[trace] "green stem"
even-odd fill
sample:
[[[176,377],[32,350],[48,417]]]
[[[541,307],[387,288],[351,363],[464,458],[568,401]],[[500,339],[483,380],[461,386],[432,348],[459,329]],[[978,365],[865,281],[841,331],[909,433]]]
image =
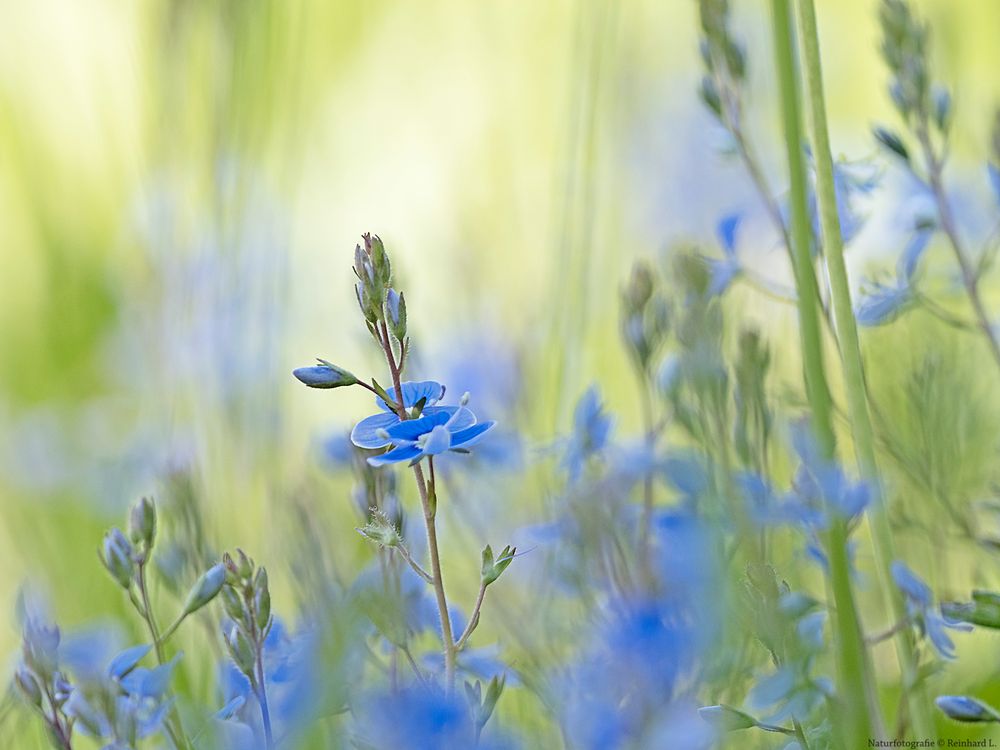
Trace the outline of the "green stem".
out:
[[[790,180],[791,230],[806,389],[812,413],[812,425],[819,448],[825,457],[833,460],[836,445],[832,419],[832,401],[825,373],[819,316],[820,298],[811,255],[811,240],[806,199],[807,193],[801,131],[801,110],[792,39],[790,0],[771,0],[776,64],[779,75],[783,122]],[[869,736],[881,736],[882,731],[874,681],[851,585],[846,524],[831,511],[830,529],[825,534],[830,573],[829,584],[834,606],[838,676],[840,685],[841,711],[837,727],[844,747],[864,747]]]
[[[448,693],[452,691],[455,681],[456,651],[443,579],[436,530],[436,514],[437,502],[434,472],[433,457],[429,457],[428,461],[431,475],[430,484],[426,481],[420,462],[414,465],[413,470],[420,496],[431,563],[431,573],[442,633],[442,643],[446,672],[446,682]],[[400,368],[397,364],[390,345],[390,339],[386,325],[382,321],[381,330],[383,347],[395,390],[398,416],[405,421],[408,417],[404,405]]]
[[[846,395],[856,454],[861,474],[875,489],[875,499],[869,513],[872,540],[883,599],[895,622],[906,619],[905,604],[891,576],[894,548],[891,529],[881,486],[857,327],[853,311],[836,200],[833,166],[825,107],[816,14],[813,0],[799,0],[799,24],[804,63],[805,88],[810,112],[809,123],[817,174],[817,194],[824,251],[831,289],[833,312],[839,339]],[[932,719],[933,713],[918,679],[917,663],[912,634],[909,629],[901,629],[894,640],[916,736],[933,739],[936,735]]]
[[[162,665],[166,663],[163,647],[163,640],[160,636],[149,598],[146,574],[146,560],[138,564],[137,586],[140,594],[142,609],[141,614],[147,625],[154,647],[158,664]],[[175,703],[171,708],[164,726],[172,742],[176,748],[190,749],[192,746],[184,731]]]

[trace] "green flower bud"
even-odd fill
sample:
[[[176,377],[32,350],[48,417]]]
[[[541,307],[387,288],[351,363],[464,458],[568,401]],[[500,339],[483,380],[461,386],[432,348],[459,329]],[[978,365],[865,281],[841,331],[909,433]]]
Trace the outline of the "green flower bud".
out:
[[[487,687],[486,694],[484,698],[478,714],[478,723],[480,730],[484,727],[493,713],[496,705],[504,689],[506,676],[505,674],[499,677],[494,676]]]
[[[15,674],[15,683],[25,698],[30,703],[36,706],[40,706],[42,701],[42,693],[37,681],[32,673],[26,669],[22,667]]]
[[[298,368],[293,371],[293,375],[302,383],[312,388],[329,389],[355,385],[359,382],[356,376],[350,372],[325,360],[319,359],[320,365]]]
[[[101,559],[106,568],[119,585],[126,589],[130,588],[133,577],[135,565],[133,558],[133,547],[119,529],[115,528],[107,532],[104,538]]]
[[[242,631],[238,627],[234,625],[226,636],[226,644],[230,655],[234,662],[241,672],[249,677],[254,674],[255,661],[255,657],[253,648],[249,641]]]
[[[250,579],[253,574],[253,568],[254,568],[252,560],[246,555],[242,549],[237,548],[237,571],[241,580],[246,581]]]
[[[207,604],[219,594],[225,582],[226,572],[224,565],[220,563],[215,565],[203,574],[194,585],[187,596],[183,610],[185,615],[193,613]]]
[[[240,596],[234,588],[230,585],[226,585],[221,592],[221,596],[224,610],[229,618],[235,621],[242,621],[244,614],[243,602]]]
[[[388,288],[391,283],[391,264],[383,243],[378,235],[364,234],[363,238],[365,242],[365,248],[373,265],[376,285],[380,292]]]
[[[152,547],[155,538],[157,523],[155,504],[151,498],[143,497],[137,504],[132,507],[129,517],[129,536],[134,544],[144,543],[148,548]]]

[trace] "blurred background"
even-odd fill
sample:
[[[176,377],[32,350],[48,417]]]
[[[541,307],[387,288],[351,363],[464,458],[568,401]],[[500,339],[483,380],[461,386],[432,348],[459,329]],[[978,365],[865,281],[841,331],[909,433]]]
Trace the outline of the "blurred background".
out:
[[[740,253],[763,277],[788,281],[783,254],[773,243],[751,184],[726,152],[725,137],[696,97],[700,74],[696,4],[689,0],[409,3],[288,0],[39,0],[29,3],[0,0],[0,571],[0,654],[15,654],[19,636],[14,604],[25,582],[45,592],[55,616],[69,629],[115,615],[130,628],[124,599],[100,567],[96,553],[103,532],[142,494],[197,497],[208,550],[243,547],[269,566],[277,608],[294,614],[302,590],[303,526],[309,526],[331,567],[347,579],[371,558],[348,496],[349,480],[330,470],[326,442],[371,410],[367,396],[302,389],[289,372],[319,355],[360,373],[380,374],[377,355],[357,316],[350,261],[362,231],[377,232],[390,250],[409,306],[415,375],[440,379],[518,435],[518,460],[530,458],[569,430],[572,404],[590,383],[598,380],[623,432],[639,427],[631,373],[618,339],[618,289],[636,257],[658,258],[677,242],[714,246],[715,224],[727,212],[747,214]],[[1000,91],[995,40],[1000,4],[924,0],[915,4],[933,28],[936,70],[956,91],[952,183],[974,231],[989,224],[990,197],[981,168]],[[875,0],[819,2],[835,152],[881,166],[869,128],[894,119],[880,58]],[[449,588],[465,600],[475,594],[477,550],[540,515],[545,482],[499,487],[488,476],[469,480],[443,519]],[[737,29],[750,49],[749,129],[775,186],[783,184],[766,2],[736,2]],[[890,264],[902,240],[893,225],[904,188],[889,174],[863,208],[869,220],[850,251],[854,279]],[[741,320],[765,327],[784,383],[798,384],[793,310],[741,288],[727,302]],[[883,360],[894,361],[931,339],[946,343],[954,337],[922,318],[875,340]],[[946,570],[923,569],[939,590],[964,592],[972,581],[960,557]],[[976,379],[974,341],[970,376],[986,406],[967,417],[995,426],[995,386]],[[968,662],[965,669],[984,684],[996,670]],[[890,391],[899,384],[876,366],[872,381]],[[979,491],[993,480],[986,469],[966,480]],[[35,729],[10,722],[0,732],[29,732]],[[988,450],[970,471],[993,460]],[[197,685],[197,664],[185,677]]]

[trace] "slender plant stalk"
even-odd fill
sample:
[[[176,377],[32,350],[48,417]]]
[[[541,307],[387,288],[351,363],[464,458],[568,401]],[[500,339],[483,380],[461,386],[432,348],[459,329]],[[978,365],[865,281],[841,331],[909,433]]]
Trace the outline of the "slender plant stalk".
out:
[[[816,15],[813,0],[799,0],[799,26],[804,65],[805,90],[809,108],[809,123],[817,174],[817,193],[824,252],[831,289],[833,310],[838,334],[847,402],[856,455],[862,476],[874,486],[875,498],[869,513],[872,540],[883,597],[895,623],[906,620],[905,604],[893,581],[890,567],[894,558],[894,548],[891,529],[882,492],[857,327],[854,316],[837,207],[832,160],[825,107]],[[917,662],[912,633],[907,627],[895,634],[894,640],[916,737],[935,738],[933,713],[917,675]]]
[[[146,562],[139,562],[137,582],[142,606],[142,616],[146,623],[154,646],[158,664],[162,665],[166,662],[163,647],[164,638],[160,636],[159,631],[149,598],[146,574]],[[163,724],[171,740],[176,748],[191,748],[191,744],[185,733],[175,704],[171,707],[169,716]]]
[[[941,227],[948,241],[960,270],[963,285],[977,320],[978,326],[986,338],[991,353],[996,362],[1000,366],[1000,345],[979,291],[979,274],[965,252],[943,183],[943,160],[935,151],[930,139],[926,123],[922,122],[916,128],[917,137],[924,155],[927,172],[927,179],[934,197]]]
[[[431,564],[431,574],[441,626],[446,673],[446,682],[449,693],[454,687],[456,651],[442,574],[436,531],[436,488],[433,482],[428,486],[421,465],[418,463],[412,466],[421,500]],[[409,419],[403,404],[400,369],[397,365],[392,349],[386,324],[382,321],[381,328],[382,343],[395,389],[397,413],[401,420]],[[433,458],[429,461],[433,477]]]
[[[812,262],[810,236],[806,198],[807,193],[801,134],[801,113],[793,47],[793,35],[789,0],[771,0],[776,65],[779,75],[783,122],[790,180],[791,218],[791,234],[798,301],[805,383],[812,414],[812,425],[820,450],[827,459],[833,459],[836,445],[832,419],[832,402],[825,373],[819,317],[820,299]],[[876,690],[851,584],[846,523],[832,512],[826,538],[831,595],[833,599],[841,709],[838,725],[844,747],[864,747],[868,737],[882,734]]]

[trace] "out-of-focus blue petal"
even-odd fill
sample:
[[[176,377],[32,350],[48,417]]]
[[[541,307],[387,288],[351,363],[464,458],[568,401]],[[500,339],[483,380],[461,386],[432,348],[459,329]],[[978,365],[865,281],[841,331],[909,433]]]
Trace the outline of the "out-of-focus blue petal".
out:
[[[245,696],[241,695],[237,695],[233,698],[214,715],[216,719],[224,720],[228,720],[245,704],[246,700]]]
[[[496,421],[489,421],[480,423],[466,429],[452,433],[451,438],[451,449],[472,447],[481,440],[484,435],[496,425]]]
[[[431,406],[437,403],[444,395],[445,389],[443,385],[435,381],[409,381],[400,384],[403,394],[403,406],[408,409],[414,406],[422,399],[426,399],[425,405]],[[376,397],[376,403],[379,408],[385,411],[392,411],[381,397]],[[385,390],[390,398],[398,401],[394,385]]]
[[[369,457],[366,461],[372,466],[377,467],[393,463],[411,460],[423,454],[417,446],[408,445],[395,448],[386,453],[377,456]]]
[[[709,293],[714,296],[721,296],[726,291],[733,281],[740,273],[742,269],[737,260],[732,256],[722,260],[710,259],[705,259],[709,269],[710,274]]]
[[[923,609],[931,606],[933,597],[930,587],[906,566],[901,560],[895,560],[891,565],[891,573],[897,586],[909,600]]]
[[[912,281],[916,273],[919,263],[929,244],[934,232],[930,227],[915,231],[899,260],[897,272],[899,277],[908,281]]]
[[[662,463],[662,471],[667,481],[689,501],[695,501],[704,494],[709,485],[707,472],[703,462],[698,455],[693,452],[684,453],[676,452],[667,457]]]
[[[1000,168],[996,165],[990,162],[987,166],[987,174],[991,187],[998,202],[1000,202]]]
[[[796,676],[790,669],[782,668],[777,671],[757,681],[750,691],[747,700],[751,707],[757,709],[765,709],[786,699],[796,686]]]
[[[742,218],[739,214],[733,214],[725,217],[719,222],[716,230],[722,248],[728,257],[735,257],[736,239],[736,233]]]
[[[116,679],[120,679],[128,672],[134,668],[150,651],[152,647],[147,644],[143,644],[127,649],[116,656],[111,662],[108,667],[107,672],[109,676]]]
[[[375,449],[387,446],[390,441],[376,434],[381,430],[387,430],[401,421],[395,413],[387,411],[367,417],[356,424],[351,433],[351,440],[356,446],[366,449]]]
[[[426,441],[424,444],[422,450],[425,455],[438,455],[446,451],[452,447],[452,436],[448,429],[442,425],[436,425],[427,435]]]
[[[883,325],[896,319],[907,307],[913,299],[912,291],[908,283],[904,279],[893,286],[875,284],[864,294],[856,307],[855,316],[859,325],[866,327],[873,327]]]
[[[160,699],[167,689],[178,657],[167,663],[152,669],[138,667],[122,678],[121,685],[129,694],[142,698],[149,698]]]

